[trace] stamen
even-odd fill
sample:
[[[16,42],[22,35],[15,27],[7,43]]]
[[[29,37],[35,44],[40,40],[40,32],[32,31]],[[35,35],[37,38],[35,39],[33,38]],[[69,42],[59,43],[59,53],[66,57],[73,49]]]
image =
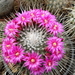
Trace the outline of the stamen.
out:
[[[25,17],[22,17],[22,20],[25,20]]]
[[[46,14],[42,14],[42,17],[46,16],[44,15]]]
[[[52,65],[50,61],[48,64],[48,66],[51,66]]]
[[[7,56],[8,60],[10,57],[11,56]]]
[[[13,31],[15,29],[9,29],[9,31]]]
[[[58,44],[55,42],[54,41],[53,46],[56,46]]]
[[[34,63],[35,61],[35,59],[31,59],[31,62]]]
[[[20,53],[18,52],[14,55],[19,56]]]
[[[31,16],[34,17],[34,15],[35,14],[31,13]]]
[[[54,25],[53,29],[56,30],[58,26],[56,25]]]
[[[6,47],[10,47],[10,45],[6,45]]]
[[[48,22],[45,18],[44,22],[47,23]]]

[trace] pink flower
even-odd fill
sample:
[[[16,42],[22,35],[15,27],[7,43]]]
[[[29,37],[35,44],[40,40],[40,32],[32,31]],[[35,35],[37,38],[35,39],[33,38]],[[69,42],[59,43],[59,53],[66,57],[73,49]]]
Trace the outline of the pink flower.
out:
[[[51,15],[48,11],[42,10],[40,10],[39,17],[42,17],[43,19],[43,17]]]
[[[17,32],[18,34],[18,29],[17,29],[19,26],[13,22],[11,21],[9,24],[8,22],[5,28],[5,34],[10,37],[14,37]]]
[[[18,24],[22,24],[23,25],[24,24],[25,26],[27,22],[30,22],[30,15],[25,11],[21,13],[18,13],[17,16],[19,16],[15,19],[18,21]]]
[[[51,58],[46,58],[44,62],[44,65],[47,72],[53,70],[51,69],[55,69],[58,64],[58,63]]]
[[[61,33],[62,35],[63,30],[64,32],[63,25],[57,22],[52,22],[49,28],[49,32],[53,34],[54,35],[58,35],[56,34]]]
[[[42,26],[48,28],[52,23],[53,22],[57,19],[54,18],[56,17],[52,15],[47,15],[43,17],[41,16],[39,20],[38,18],[38,23],[40,23],[39,27],[40,26]]]
[[[40,66],[42,62],[41,55],[37,55],[39,54],[32,51],[32,53],[30,53],[28,57],[24,57],[27,58],[26,63],[25,61],[24,66],[26,66],[30,69],[36,68],[36,67]]]
[[[5,62],[9,63],[13,63],[13,61],[11,57],[11,53],[9,53],[6,51],[7,52],[2,52],[2,55],[5,61]]]
[[[21,47],[17,46],[13,46],[12,53],[11,51],[11,56],[13,60],[13,63],[16,64],[17,62],[21,62],[21,61],[23,57],[24,51]]]
[[[63,49],[63,41],[62,43],[61,38],[55,37],[52,37],[48,38],[47,44],[49,49],[50,49],[50,51],[54,52],[56,50],[57,51]]]
[[[18,25],[18,29],[17,27],[18,30],[22,30],[23,26],[24,25],[17,23],[19,22],[17,18],[19,17],[17,17],[11,20],[11,21],[15,23],[15,25]]]
[[[30,19],[31,19],[36,22],[39,16],[39,14],[41,10],[39,9],[34,9],[29,11],[28,12],[29,16],[30,14]]]
[[[43,74],[45,70],[44,67],[37,66],[39,67],[36,67],[30,70],[32,75],[42,75]]]
[[[13,38],[9,38],[7,37],[3,39],[2,48],[4,52],[10,52],[13,47],[16,43],[15,44],[15,39]]]
[[[49,12],[44,10],[40,10],[39,15],[39,17],[43,18],[49,16],[52,21],[53,18],[53,21],[56,21],[56,19],[54,15],[53,15]]]
[[[57,61],[58,61],[62,59],[64,54],[65,54],[64,50],[57,50],[59,51],[54,51],[52,54],[54,60]]]

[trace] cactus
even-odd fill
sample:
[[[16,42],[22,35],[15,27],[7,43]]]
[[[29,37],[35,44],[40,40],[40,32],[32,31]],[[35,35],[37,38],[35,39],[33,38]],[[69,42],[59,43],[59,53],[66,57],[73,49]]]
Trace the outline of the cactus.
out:
[[[69,24],[65,26],[67,27],[65,28],[69,27],[68,28],[66,32],[70,37],[71,34],[71,39],[73,39],[74,41],[75,34],[74,30],[75,32],[75,14],[74,16],[75,10],[75,6],[73,2],[72,4],[74,5],[71,7],[69,7],[65,9],[69,11],[68,18],[68,20],[66,22]]]
[[[42,28],[42,23],[38,28],[39,22],[38,24],[35,22],[32,21],[37,19],[34,18],[31,22],[30,24],[28,20],[27,19],[28,24],[27,25],[24,21],[23,23],[21,22],[22,23],[18,25],[24,25],[22,24],[25,23],[23,24],[27,26],[22,28],[21,26],[19,28],[18,26],[14,28],[18,28],[20,31],[19,35],[16,35],[17,41],[19,42],[18,45],[22,45],[22,47],[30,52],[29,55],[28,53],[29,57],[31,52],[31,55],[35,57],[38,57],[39,60],[40,58],[38,54],[35,55],[37,56],[33,55],[32,54],[32,53],[36,54],[35,53],[31,51],[32,49],[36,52],[38,52],[43,55],[44,54],[46,53],[43,50],[42,52],[43,48],[44,48],[47,46],[43,44],[44,45],[40,45],[43,43],[47,43],[44,41],[51,42],[45,38],[47,37],[52,37],[54,35],[60,37],[61,37],[61,39],[64,43],[64,47],[65,53],[62,59],[58,64],[57,68],[55,69],[50,70],[52,71],[46,72],[43,71],[45,70],[42,70],[41,68],[41,73],[43,72],[45,73],[42,74],[43,75],[65,75],[69,74],[71,75],[72,73],[72,71],[73,67],[72,67],[74,64],[74,49],[73,44],[74,42],[70,40],[72,39],[71,36],[68,35],[68,33],[65,33],[68,31],[66,27],[66,26],[70,26],[66,23],[68,22],[64,20],[67,19],[65,14],[59,14],[60,11],[57,10],[54,14],[54,12],[52,12],[52,10],[55,11],[55,9],[53,9],[55,4],[49,5],[45,3],[46,4],[39,2],[41,1],[35,0],[31,0],[33,1],[27,1],[27,4],[26,1],[24,2],[26,3],[25,6],[23,4],[23,8],[21,5],[21,9],[22,13],[26,11],[23,10],[30,11],[30,9],[34,9],[32,10],[36,9],[34,8],[39,9],[46,10],[50,12],[55,15],[58,20],[56,21],[58,21],[64,25],[64,30],[65,30],[62,35],[57,33],[51,34],[54,32],[50,31],[51,32],[53,32],[49,34],[43,26]],[[11,63],[7,64],[4,60],[4,64],[6,68],[10,75],[14,75],[14,72],[13,67],[14,69],[16,65],[16,68],[17,74],[22,74],[23,72],[23,75],[29,75],[30,73],[30,71],[26,69],[27,68],[22,66],[24,64],[19,64],[15,65],[13,64],[9,64]],[[11,37],[12,36],[13,37],[12,33],[11,36],[9,33],[7,34],[6,35],[6,36],[10,36]],[[13,38],[11,39],[15,46],[15,44]],[[16,16],[15,15],[12,15],[13,18],[15,16],[16,19]],[[12,19],[14,23],[15,21],[15,23],[17,22]],[[47,31],[49,27],[47,26],[46,25],[47,29]],[[15,31],[17,34],[18,32],[15,29]],[[19,13],[17,16],[19,17],[18,15],[22,15]],[[30,67],[32,66],[28,67],[28,69],[32,68]],[[22,17],[23,20],[26,18]],[[45,49],[47,52],[48,48]],[[12,20],[8,21],[8,25],[9,23],[9,22]],[[53,0],[53,4],[55,1]],[[57,39],[59,38],[54,37]],[[23,59],[25,60],[29,59],[27,58],[28,59]],[[50,7],[53,6],[53,8]],[[41,21],[40,18],[39,21]],[[70,23],[69,20],[68,23]],[[13,33],[15,35],[14,31]],[[36,39],[34,38],[35,36],[36,38]],[[47,45],[49,45],[48,42]],[[56,45],[56,43],[53,44]],[[49,54],[46,55],[49,56]],[[31,61],[34,62],[34,60]],[[50,62],[49,65],[51,65]],[[36,72],[35,75],[37,75]],[[18,69],[17,66],[17,65],[18,65]],[[33,75],[33,70],[32,73]],[[20,34],[20,38],[19,36]],[[37,34],[37,38],[36,36]],[[50,39],[52,38],[48,38]],[[40,59],[39,61],[41,61]],[[24,65],[26,66],[26,64]],[[48,71],[48,67],[47,70]],[[32,15],[33,17],[33,14]],[[20,23],[20,20],[19,21]],[[45,21],[46,23],[46,20]],[[60,42],[61,44],[61,41]],[[14,48],[15,50],[15,47]],[[17,54],[18,56],[18,53]]]

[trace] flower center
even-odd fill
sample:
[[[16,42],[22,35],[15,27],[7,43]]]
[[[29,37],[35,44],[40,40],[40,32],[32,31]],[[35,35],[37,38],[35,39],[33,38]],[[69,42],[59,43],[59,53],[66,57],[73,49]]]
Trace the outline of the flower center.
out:
[[[35,14],[31,13],[31,16],[34,17],[34,15]]]
[[[12,32],[14,30],[15,29],[10,29],[8,30]]]
[[[22,20],[25,20],[25,17],[22,17]]]
[[[6,47],[10,47],[10,45],[6,45]]]
[[[57,43],[55,42],[54,41],[53,46],[57,46]]]
[[[34,63],[35,63],[36,60],[35,59],[31,59],[31,62]]]
[[[21,54],[18,52],[17,51],[15,55],[18,56]]]
[[[7,56],[8,59],[10,59],[10,56]]]
[[[42,14],[42,17],[46,16],[44,15],[46,14]]]
[[[60,54],[60,50],[59,52],[58,50],[56,54],[59,55]]]
[[[48,66],[51,66],[53,64],[50,62],[48,62]]]
[[[58,26],[56,25],[54,25],[53,29],[56,30]]]
[[[55,51],[54,53],[55,55],[59,55],[60,53],[60,51]]]
[[[47,23],[48,22],[45,18],[44,22]]]

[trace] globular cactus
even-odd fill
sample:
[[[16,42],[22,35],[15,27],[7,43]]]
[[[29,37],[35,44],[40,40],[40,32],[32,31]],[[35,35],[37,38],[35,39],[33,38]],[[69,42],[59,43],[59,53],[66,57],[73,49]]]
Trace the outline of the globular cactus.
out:
[[[16,71],[16,74],[23,75],[39,75],[37,74],[46,75],[71,75],[73,70],[72,71],[74,64],[74,48],[73,43],[74,43],[71,39],[67,32],[67,27],[66,29],[67,22],[66,18],[67,14],[65,16],[64,12],[60,13],[58,13],[62,10],[57,10],[56,12],[52,12],[52,10],[55,11],[55,9],[53,9],[55,5],[55,3],[52,4],[52,3],[48,5],[48,2],[41,0],[41,2],[38,0],[26,0],[24,5],[20,7],[21,9],[21,13],[12,14],[12,17],[16,16],[12,20],[8,21],[5,27],[4,34],[5,32],[5,38],[3,39],[2,46],[2,55],[5,67],[6,67],[6,69],[10,75],[14,75],[14,72]],[[55,2],[54,0],[52,1]],[[53,5],[53,8],[50,7],[52,7]],[[15,69],[15,71],[13,70]],[[55,15],[52,15],[53,14]],[[16,67],[16,69],[15,68]]]

